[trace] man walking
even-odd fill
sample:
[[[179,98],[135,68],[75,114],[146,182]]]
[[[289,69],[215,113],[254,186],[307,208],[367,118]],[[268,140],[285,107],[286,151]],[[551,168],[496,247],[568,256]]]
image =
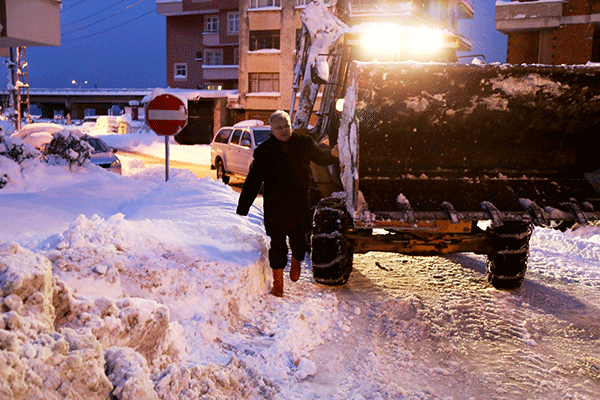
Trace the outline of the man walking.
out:
[[[270,293],[279,297],[283,297],[283,271],[287,263],[288,246],[286,241],[288,237],[292,254],[290,278],[294,283],[299,279],[301,272],[300,262],[303,261],[308,248],[306,236],[310,229],[311,221],[309,199],[310,165],[311,161],[319,165],[331,165],[336,160],[329,151],[321,151],[308,135],[297,132],[292,132],[289,114],[280,110],[273,113],[268,121],[273,135],[254,150],[254,160],[239,198],[236,214],[245,216],[263,185],[265,231],[270,238],[269,261],[273,275],[273,287]]]

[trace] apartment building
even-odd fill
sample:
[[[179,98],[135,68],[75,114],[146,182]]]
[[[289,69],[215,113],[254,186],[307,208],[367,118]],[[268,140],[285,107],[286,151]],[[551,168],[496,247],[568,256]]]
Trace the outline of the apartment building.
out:
[[[272,111],[278,109],[288,110],[291,103],[295,44],[302,27],[300,13],[311,0],[240,0],[240,43],[239,92],[238,107],[244,110],[246,119],[259,119],[266,120]],[[352,25],[367,21],[380,20],[418,25],[430,24],[456,33],[457,19],[473,18],[473,8],[469,0],[403,0],[391,1],[369,0],[338,0],[349,2],[348,24]],[[459,51],[470,51],[471,45],[469,39],[460,36]],[[322,0],[328,7],[336,7],[336,0]]]
[[[175,88],[220,90],[225,89],[237,89],[239,56],[239,0],[157,0],[157,12],[166,17],[167,86]]]
[[[507,63],[515,64],[528,63],[553,64],[584,64],[589,61],[600,62],[600,0],[503,0],[496,2],[495,17],[497,30],[508,35],[507,46]]]
[[[302,25],[300,17],[303,10],[311,0],[157,0],[157,13],[166,16],[167,52],[167,85],[174,88],[191,89],[238,89],[238,97],[228,97],[226,107],[220,102],[201,100],[190,104],[190,119],[196,118],[179,134],[190,138],[181,139],[180,143],[201,143],[194,132],[200,129],[216,132],[221,125],[233,123],[243,119],[259,119],[265,121],[274,110],[281,109],[288,110],[291,103],[295,47]],[[470,0],[321,0],[329,7],[337,9],[342,1],[347,5],[343,10],[349,10],[344,19],[350,25],[376,20],[418,25],[432,25],[456,33],[458,19],[473,18],[474,13]],[[471,45],[467,38],[460,36],[459,51],[470,51]]]

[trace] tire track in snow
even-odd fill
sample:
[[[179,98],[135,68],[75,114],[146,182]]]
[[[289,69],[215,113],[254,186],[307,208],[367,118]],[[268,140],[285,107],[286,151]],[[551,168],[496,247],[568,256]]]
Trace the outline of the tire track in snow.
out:
[[[451,397],[457,399],[482,398],[524,399],[529,398],[562,399],[592,399],[600,390],[598,350],[600,343],[599,300],[592,288],[555,282],[550,285],[538,279],[539,274],[528,275],[522,288],[514,291],[499,291],[492,288],[485,279],[485,257],[470,254],[441,257],[410,257],[388,253],[370,253],[353,257],[355,269],[346,287],[332,289],[340,299],[340,308],[350,319],[356,309],[363,311],[353,319],[352,328],[344,342],[338,343],[327,350],[336,349],[335,367],[328,365],[332,385],[340,385],[331,398],[344,398],[340,393],[358,393],[353,398],[378,398],[372,393],[381,393],[382,398],[438,398]]]

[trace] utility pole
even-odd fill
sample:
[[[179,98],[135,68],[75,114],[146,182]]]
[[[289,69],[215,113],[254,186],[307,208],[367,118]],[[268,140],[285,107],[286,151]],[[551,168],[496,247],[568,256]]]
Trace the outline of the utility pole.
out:
[[[18,100],[19,92],[17,89],[17,49],[14,47],[10,47],[9,50],[9,65],[8,65],[10,81],[11,85],[10,84],[9,103],[9,109],[12,113],[11,118],[15,118],[15,124],[18,131],[20,128],[20,117],[15,117],[16,104],[18,104],[19,98]]]
[[[23,112],[22,95],[24,94],[27,113],[28,118],[27,123],[31,123],[30,114],[30,102],[26,55],[26,47],[11,47],[9,53],[10,63],[8,67],[10,72],[10,78],[11,84],[9,98],[9,108],[13,110],[14,114],[16,130],[20,130],[22,127],[22,110]]]
[[[17,88],[19,101],[18,104],[18,110],[19,130],[21,127],[21,120],[23,104],[25,104],[27,115],[27,124],[31,123],[31,115],[29,89],[27,68],[29,67],[26,58],[26,47],[17,47],[17,70],[18,86]]]

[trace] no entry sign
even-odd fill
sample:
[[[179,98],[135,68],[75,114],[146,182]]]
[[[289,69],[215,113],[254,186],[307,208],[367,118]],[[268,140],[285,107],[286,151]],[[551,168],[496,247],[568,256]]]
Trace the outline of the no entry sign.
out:
[[[162,94],[152,99],[148,104],[146,108],[146,120],[151,129],[159,135],[168,136],[174,135],[183,129],[187,123],[188,118],[188,114],[186,106],[182,100],[174,95],[166,94]]]

